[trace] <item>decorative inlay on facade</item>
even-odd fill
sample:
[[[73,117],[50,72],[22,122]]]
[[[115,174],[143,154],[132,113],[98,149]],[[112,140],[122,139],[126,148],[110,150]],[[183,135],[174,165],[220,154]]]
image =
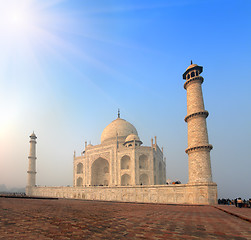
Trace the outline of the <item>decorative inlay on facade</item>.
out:
[[[110,158],[111,152],[105,152],[99,151],[99,153],[97,154],[90,154],[91,160],[94,161],[99,158],[103,158],[107,160],[111,159]]]

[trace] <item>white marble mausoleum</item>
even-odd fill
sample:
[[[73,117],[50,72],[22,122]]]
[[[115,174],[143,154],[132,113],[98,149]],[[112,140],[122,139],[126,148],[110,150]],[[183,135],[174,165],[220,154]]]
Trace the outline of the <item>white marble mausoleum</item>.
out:
[[[74,186],[80,187],[93,186],[123,186],[146,185],[158,185],[165,184],[166,180],[166,164],[163,157],[163,153],[158,146],[155,138],[155,143],[151,139],[151,146],[144,146],[138,135],[136,128],[131,123],[121,118],[119,113],[118,118],[111,122],[103,131],[101,137],[101,144],[94,146],[85,144],[85,149],[81,155],[82,156],[74,156]]]
[[[184,88],[187,93],[187,114],[184,120],[187,124],[188,128],[188,145],[185,151],[188,155],[188,173],[189,179],[188,184],[166,185],[166,162],[163,156],[163,151],[158,147],[156,137],[155,141],[151,140],[151,146],[144,146],[135,127],[127,121],[121,118],[119,112],[117,118],[108,125],[103,131],[101,137],[101,143],[98,145],[85,144],[85,148],[79,157],[74,153],[73,187],[38,187],[36,184],[36,136],[33,132],[30,137],[30,149],[28,170],[27,172],[28,178],[26,190],[26,194],[31,196],[53,197],[111,201],[136,202],[152,203],[181,204],[217,204],[217,186],[212,179],[212,174],[210,152],[213,147],[209,142],[208,136],[206,119],[209,114],[205,109],[202,91],[202,85],[204,78],[200,76],[204,67],[191,63],[182,76],[185,81]]]

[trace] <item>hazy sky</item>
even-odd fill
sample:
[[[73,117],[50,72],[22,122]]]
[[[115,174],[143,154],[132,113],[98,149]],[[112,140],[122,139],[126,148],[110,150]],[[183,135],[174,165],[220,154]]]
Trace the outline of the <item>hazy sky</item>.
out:
[[[144,145],[150,145],[150,139],[156,135],[159,146],[164,146],[164,153],[167,159],[167,178],[188,182],[188,158],[184,151],[187,146],[187,126],[184,120],[186,113],[186,92],[183,87],[184,82],[182,75],[190,64],[190,60],[204,68],[202,75],[205,80],[202,86],[206,110],[210,111],[207,120],[210,143],[215,147],[211,152],[211,158],[214,180],[218,185],[219,197],[251,197],[251,153],[251,100],[250,96],[251,82],[251,1],[207,0],[162,0],[149,1],[145,0],[108,1],[100,0],[67,0],[63,1],[57,0],[0,0],[0,184],[5,184],[9,187],[22,187],[26,185],[29,148],[29,136],[34,129],[37,136],[37,185],[56,186],[72,185],[73,173],[73,153],[75,149],[78,156],[83,149],[85,140],[94,144],[99,144],[102,131],[113,120],[117,117],[117,108],[121,109],[121,116],[135,126]]]

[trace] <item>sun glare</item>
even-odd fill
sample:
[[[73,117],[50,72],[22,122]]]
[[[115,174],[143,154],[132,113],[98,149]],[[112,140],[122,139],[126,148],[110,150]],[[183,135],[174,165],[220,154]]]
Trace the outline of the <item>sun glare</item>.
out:
[[[44,1],[36,0],[0,0],[0,46],[1,52],[0,59],[0,63],[7,63],[8,59],[13,66],[20,66],[25,62],[30,62],[30,64],[38,62],[38,56],[42,56],[46,52],[45,49],[55,49],[61,39],[57,35],[57,27],[61,28],[61,23],[64,19],[61,14],[55,10],[55,6],[61,3],[62,0],[42,0]],[[55,19],[59,19],[57,23]]]
[[[19,28],[24,28],[22,29],[27,28],[25,27],[30,24],[29,23],[27,16],[27,13],[20,11],[16,11],[18,10],[11,12],[9,16],[6,19],[6,25],[10,27]]]
[[[32,34],[32,28],[33,28],[36,21],[32,7],[26,2],[26,4],[23,3],[25,2],[18,1],[20,2],[14,1],[16,2],[10,1],[11,2],[6,1],[6,3],[1,3],[0,18],[1,22],[0,23],[1,34],[5,37],[19,37],[25,34],[26,36]]]

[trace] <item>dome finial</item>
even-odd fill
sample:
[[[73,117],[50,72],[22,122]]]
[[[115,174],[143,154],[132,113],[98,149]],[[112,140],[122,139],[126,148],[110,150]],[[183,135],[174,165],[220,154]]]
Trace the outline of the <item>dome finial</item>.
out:
[[[120,109],[118,109],[118,118],[120,118]]]
[[[191,66],[193,63],[191,59],[191,61]]]

